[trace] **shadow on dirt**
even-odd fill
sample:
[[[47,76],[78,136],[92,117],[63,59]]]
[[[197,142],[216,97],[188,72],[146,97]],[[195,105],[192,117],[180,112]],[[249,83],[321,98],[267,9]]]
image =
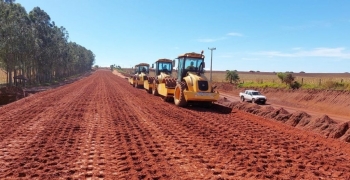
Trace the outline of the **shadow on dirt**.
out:
[[[221,98],[216,102],[214,103],[192,102],[185,108],[201,112],[211,112],[221,114],[227,114],[231,113],[234,106],[234,105],[232,102],[225,98]]]
[[[226,106],[221,104],[214,103],[210,106],[200,105],[190,105],[185,108],[193,110],[200,112],[209,112],[221,114],[227,114],[231,113],[233,108],[231,107]]]

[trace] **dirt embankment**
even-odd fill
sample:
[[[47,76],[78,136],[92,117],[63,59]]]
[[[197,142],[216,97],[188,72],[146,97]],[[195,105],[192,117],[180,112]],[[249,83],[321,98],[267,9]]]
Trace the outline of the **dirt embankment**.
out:
[[[314,110],[323,112],[326,114],[336,114],[344,116],[350,116],[350,91],[326,90],[297,90],[285,89],[263,88],[255,88],[268,97],[268,103],[272,103],[270,102],[296,107],[310,110]],[[226,83],[217,83],[218,89],[221,91],[228,92],[238,97],[239,92],[242,92],[246,89],[242,88],[235,88],[232,84]]]
[[[231,102],[226,99],[220,99],[219,103],[231,106],[231,107],[263,117],[267,119],[271,119],[302,129],[316,132],[323,135],[328,138],[332,138],[339,139],[343,141],[350,142],[350,91],[314,90],[297,90],[258,88],[258,90],[268,97],[268,101],[289,106],[301,108],[305,110],[316,110],[324,113],[324,115],[320,117],[315,117],[301,110],[292,113],[282,108],[274,108],[270,106],[261,106],[245,102]],[[226,83],[217,83],[218,90],[230,93],[230,94],[238,96],[238,93],[243,91],[246,89],[237,88],[230,84]],[[345,122],[337,122],[330,118],[327,114],[336,114],[344,116],[349,116],[349,121]]]

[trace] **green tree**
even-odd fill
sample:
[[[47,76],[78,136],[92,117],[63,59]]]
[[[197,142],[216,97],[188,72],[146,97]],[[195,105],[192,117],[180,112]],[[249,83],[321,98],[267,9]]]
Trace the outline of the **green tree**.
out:
[[[278,77],[281,81],[281,83],[284,83],[284,81],[287,75],[288,74],[280,72],[278,73],[277,74]]]
[[[295,78],[291,73],[287,73],[284,79],[284,82],[288,85],[290,85],[294,82]]]
[[[294,77],[292,73],[285,73],[279,72],[281,73],[277,73],[278,78],[281,79],[281,82],[286,84],[287,85],[291,88],[293,89],[297,89],[301,87],[301,84],[296,81],[295,80],[295,75]]]
[[[4,70],[7,74],[7,84],[12,85],[13,76],[20,75],[25,75],[28,79],[28,84],[44,83],[56,80],[86,72],[90,70],[95,61],[95,56],[93,52],[73,42],[68,42],[68,32],[63,26],[59,27],[51,20],[49,15],[38,7],[36,7],[28,13],[21,5],[12,0],[0,0],[0,68]]]
[[[239,76],[236,70],[232,71],[228,70],[226,70],[226,80],[230,82],[231,83],[238,83],[240,78],[239,77]]]

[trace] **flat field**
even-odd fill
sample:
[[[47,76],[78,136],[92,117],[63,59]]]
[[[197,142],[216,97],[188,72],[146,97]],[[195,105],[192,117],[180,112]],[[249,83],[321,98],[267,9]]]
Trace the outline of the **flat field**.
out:
[[[306,84],[321,85],[327,82],[328,81],[332,81],[340,83],[342,82],[345,83],[350,83],[350,73],[293,73],[293,74],[296,78],[295,80],[301,83]],[[275,72],[249,72],[239,71],[237,72],[238,74],[241,82],[260,82],[262,83],[267,82],[280,83],[280,79],[277,76]],[[226,71],[213,71],[212,74],[212,78],[213,82],[227,82],[225,79],[226,75]],[[210,77],[210,73],[208,70],[205,74],[205,75],[208,79]],[[154,76],[154,72],[152,69],[150,72],[150,76]],[[131,72],[133,70],[129,69],[124,69],[126,73],[127,72]],[[175,70],[174,74],[176,77],[177,73]]]

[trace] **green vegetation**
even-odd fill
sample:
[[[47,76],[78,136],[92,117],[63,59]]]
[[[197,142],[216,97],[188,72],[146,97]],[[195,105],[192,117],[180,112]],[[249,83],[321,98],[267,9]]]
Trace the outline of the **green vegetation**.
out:
[[[240,78],[239,79],[239,75],[238,75],[236,70],[232,71],[228,70],[226,70],[226,77],[225,79],[231,83],[233,83],[234,81],[235,84],[238,83]]]
[[[301,84],[295,80],[292,84],[288,85],[284,83],[263,82],[258,82],[250,81],[248,82],[238,84],[238,87],[243,88],[279,88],[304,89],[319,89],[338,90],[350,90],[350,83],[341,83],[333,81],[327,81],[323,84],[322,85],[314,84]]]
[[[292,88],[297,89],[298,87],[301,89],[318,89],[341,90],[350,90],[350,75],[347,73],[304,73],[306,72],[298,73],[294,73],[288,72],[294,77],[294,81],[289,85],[282,81],[282,79],[278,75],[278,73],[272,72],[242,72],[236,71],[239,76],[239,84],[237,84],[238,87],[247,88]],[[212,75],[214,82],[230,82],[226,79],[227,71],[215,71]]]
[[[248,82],[244,83],[240,83],[238,86],[238,87],[243,88],[286,88],[288,87],[284,84],[280,83],[267,82],[263,83],[255,82]]]
[[[117,65],[117,67],[115,64],[111,65],[110,66],[111,71],[113,71],[115,69],[119,71],[122,70],[121,66]]]
[[[38,7],[33,8],[29,13],[18,3],[13,0],[0,0],[0,69],[4,69],[6,76],[6,84],[13,85],[13,76],[22,75],[28,79],[26,84],[50,84],[55,81],[64,79],[64,78],[90,71],[95,60],[95,56],[93,52],[74,42],[68,42],[69,33],[63,26],[58,27],[46,12]]]
[[[289,86],[289,88],[295,89],[299,89],[302,85],[299,82],[295,81],[296,76],[295,78],[292,73],[287,72],[285,73],[279,72],[278,74],[277,72],[277,77],[282,81],[280,82],[284,83]]]

